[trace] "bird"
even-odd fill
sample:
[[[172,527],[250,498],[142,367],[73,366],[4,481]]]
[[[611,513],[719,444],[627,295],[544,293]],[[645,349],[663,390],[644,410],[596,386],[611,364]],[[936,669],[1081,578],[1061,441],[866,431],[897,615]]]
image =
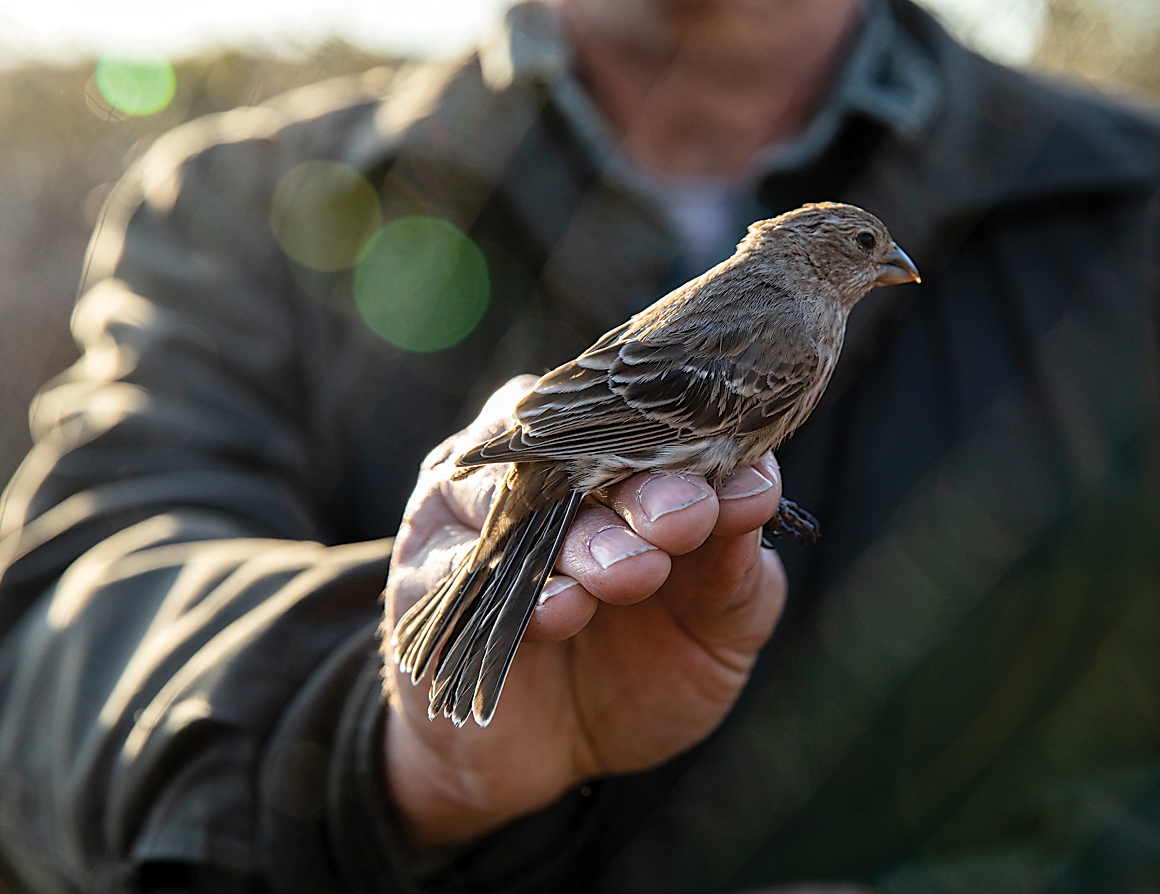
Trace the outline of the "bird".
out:
[[[645,469],[699,473],[715,486],[776,447],[805,421],[820,400],[838,360],[850,311],[873,287],[920,281],[918,269],[876,216],[854,205],[822,201],[753,223],[731,257],[670,293],[606,334],[573,360],[545,374],[516,406],[514,425],[457,457],[456,479],[491,463],[512,463],[497,491],[476,544],[444,581],[399,617],[391,641],[399,670],[417,684],[434,664],[428,714],[433,719],[442,714],[460,727],[472,716],[481,728],[490,724],[521,638],[583,500]],[[817,537],[817,519],[785,498],[763,533],[763,545],[779,534]]]

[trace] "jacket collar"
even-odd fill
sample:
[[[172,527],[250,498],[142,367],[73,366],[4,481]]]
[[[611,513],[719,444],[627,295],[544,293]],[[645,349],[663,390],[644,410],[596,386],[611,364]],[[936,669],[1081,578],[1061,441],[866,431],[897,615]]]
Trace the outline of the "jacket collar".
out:
[[[901,32],[927,50],[942,76],[945,92],[944,105],[921,142],[885,140],[874,161],[847,198],[878,214],[920,263],[934,269],[946,259],[935,255],[934,242],[946,242],[946,229],[966,231],[983,216],[1002,209],[1064,196],[1155,189],[1160,178],[1160,118],[1145,112],[1119,107],[1104,99],[1097,101],[989,62],[954,42],[930,16],[904,0],[896,0],[894,7]]]

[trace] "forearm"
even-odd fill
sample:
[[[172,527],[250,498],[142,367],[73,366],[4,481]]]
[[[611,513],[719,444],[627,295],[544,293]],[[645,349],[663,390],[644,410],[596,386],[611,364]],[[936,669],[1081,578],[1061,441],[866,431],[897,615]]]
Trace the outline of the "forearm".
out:
[[[242,539],[222,519],[195,512],[176,512],[132,527],[75,563],[60,584],[41,598],[3,642],[3,711],[0,715],[0,763],[7,779],[22,779],[29,797],[20,802],[20,821],[6,826],[2,841],[6,860],[30,877],[48,870],[65,884],[84,889],[98,876],[127,877],[150,861],[183,861],[234,868],[225,853],[257,855],[256,830],[230,818],[256,814],[263,775],[270,773],[263,752],[268,735],[311,676],[358,629],[374,630],[378,596],[390,552],[388,542],[329,548],[303,543]],[[366,645],[360,663],[374,650]],[[196,829],[192,838],[178,830]]]

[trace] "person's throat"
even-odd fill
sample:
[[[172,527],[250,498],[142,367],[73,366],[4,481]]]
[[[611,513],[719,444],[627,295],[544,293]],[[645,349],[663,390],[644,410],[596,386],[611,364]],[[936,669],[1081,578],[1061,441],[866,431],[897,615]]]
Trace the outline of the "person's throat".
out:
[[[708,23],[705,27],[640,29],[632,42],[612,39],[598,20],[587,20],[583,3],[564,3],[564,23],[576,55],[579,76],[620,137],[623,152],[641,167],[668,175],[738,175],[744,173],[761,150],[788,141],[801,133],[821,106],[839,68],[844,51],[861,13],[857,0],[829,0],[803,12],[772,6],[743,52],[727,51]],[[649,33],[660,35],[650,44]]]

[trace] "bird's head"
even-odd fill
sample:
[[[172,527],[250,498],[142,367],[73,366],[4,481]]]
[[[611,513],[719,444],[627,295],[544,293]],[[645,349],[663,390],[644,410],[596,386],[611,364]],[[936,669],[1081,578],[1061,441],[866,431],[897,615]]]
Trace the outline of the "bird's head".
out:
[[[847,310],[875,286],[921,281],[914,263],[894,241],[884,224],[872,214],[856,206],[827,202],[806,205],[772,219],[753,223],[743,244],[758,252],[774,251],[783,258],[792,255],[835,288]]]

